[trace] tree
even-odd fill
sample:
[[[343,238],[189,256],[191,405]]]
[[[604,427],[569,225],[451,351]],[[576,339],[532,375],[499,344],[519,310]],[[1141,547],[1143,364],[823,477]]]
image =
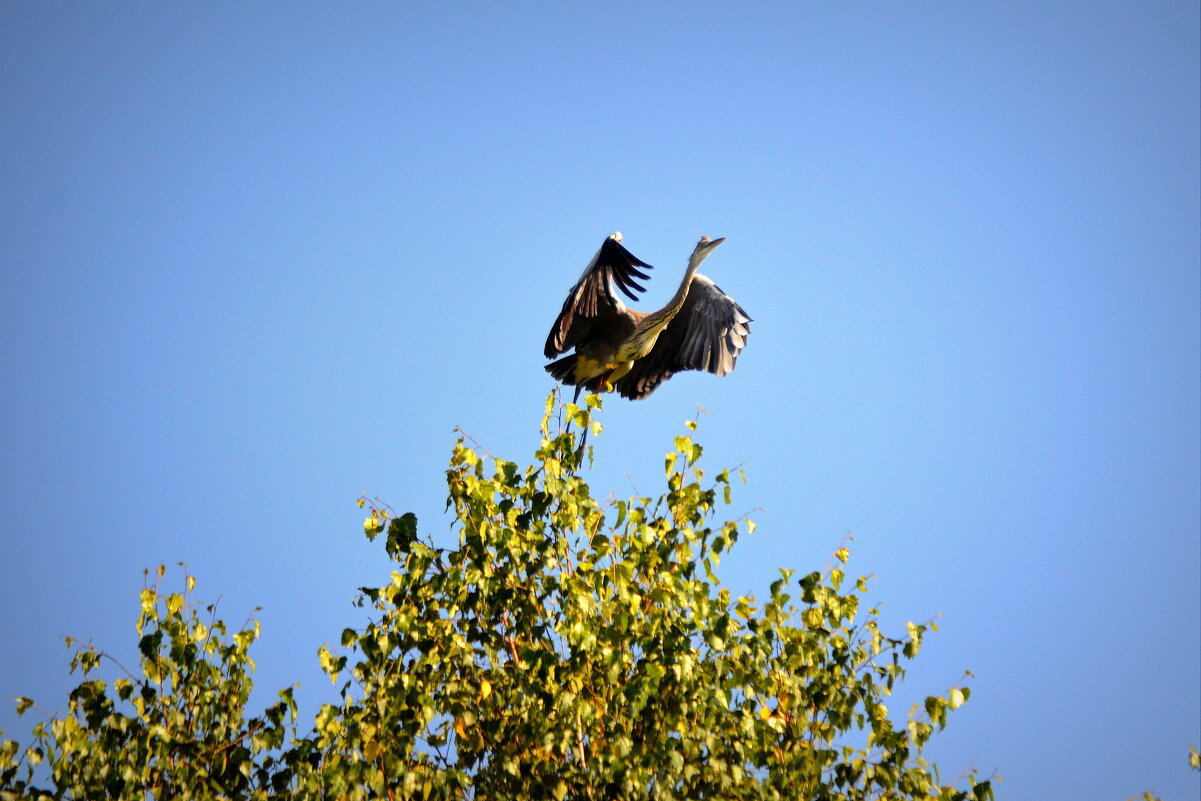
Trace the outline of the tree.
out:
[[[358,603],[372,612],[368,625],[341,633],[342,654],[323,646],[318,658],[340,692],[340,702],[320,708],[312,732],[297,737],[290,690],[259,718],[246,718],[248,648],[258,624],[226,639],[223,623],[202,623],[184,596],[142,592],[142,677],[85,681],[72,695],[66,717],[36,726],[34,745],[22,751],[9,740],[0,745],[0,788],[18,797],[300,798],[808,799],[989,799],[992,785],[970,772],[959,787],[944,785],[921,755],[924,744],[970,696],[967,686],[929,697],[904,723],[895,724],[884,702],[919,649],[929,625],[910,624],[901,638],[882,634],[874,610],[861,611],[862,576],[846,592],[848,548],[838,549],[829,568],[800,576],[783,569],[766,598],[732,597],[716,575],[720,557],[755,526],[750,520],[715,521],[718,509],[731,501],[732,475],[725,469],[706,482],[693,420],[666,458],[664,495],[598,502],[582,474],[588,450],[576,443],[581,431],[601,435],[596,395],[581,408],[550,396],[534,464],[526,468],[482,454],[459,437],[446,475],[458,536],[458,547],[445,549],[419,534],[416,517],[368,500],[367,536],[381,535],[395,569],[384,586],[362,588]],[[86,646],[72,665],[93,673],[103,655]],[[34,788],[37,761],[49,761],[48,790]]]
[[[37,723],[33,728],[34,744],[22,752],[13,740],[0,740],[0,801],[16,798],[148,798],[167,799],[263,798],[286,787],[291,774],[285,759],[294,760],[295,747],[282,751],[294,738],[294,727],[288,728],[296,713],[291,688],[280,693],[280,701],[256,718],[246,718],[245,709],[252,687],[249,648],[260,632],[255,620],[231,636],[224,622],[215,617],[215,604],[205,608],[207,624],[189,597],[195,579],[185,574],[183,593],[161,594],[158,585],[166,569],[160,567],[142,592],[138,621],[140,668],[138,675],[92,645],[66,639],[75,652],[69,666],[86,677],[69,695],[66,715]],[[107,659],[123,674],[111,682],[90,678]],[[38,789],[34,781],[35,770],[45,762],[50,788]],[[35,705],[31,699],[17,698],[19,715]]]

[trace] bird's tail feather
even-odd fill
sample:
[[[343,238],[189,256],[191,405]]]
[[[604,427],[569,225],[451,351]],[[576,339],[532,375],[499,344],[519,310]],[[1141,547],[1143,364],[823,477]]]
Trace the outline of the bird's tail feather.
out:
[[[577,359],[577,354],[572,354],[545,366],[545,370],[553,376],[559,382],[569,385],[575,385],[575,370]]]
[[[598,377],[578,382],[575,375],[577,360],[577,354],[572,354],[547,365],[543,368],[558,381],[566,385],[575,387],[573,402],[577,402],[582,390],[587,389],[590,393],[599,391],[600,381]]]

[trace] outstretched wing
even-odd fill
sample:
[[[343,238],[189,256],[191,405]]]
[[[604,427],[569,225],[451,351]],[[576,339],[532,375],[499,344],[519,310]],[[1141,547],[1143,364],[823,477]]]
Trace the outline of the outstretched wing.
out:
[[[569,292],[561,311],[548,336],[544,351],[546,358],[553,358],[586,338],[596,319],[625,312],[625,306],[613,292],[614,283],[630,300],[637,300],[636,292],[645,291],[634,279],[646,279],[650,277],[638,268],[654,269],[640,260],[620,244],[620,234],[614,234],[606,239],[575,285]]]
[[[631,399],[644,399],[676,372],[687,370],[703,370],[722,376],[734,369],[736,360],[748,337],[751,319],[739,305],[706,276],[696,274],[680,311],[659,336],[650,353],[635,362],[631,370],[615,384],[615,389],[624,397]]]

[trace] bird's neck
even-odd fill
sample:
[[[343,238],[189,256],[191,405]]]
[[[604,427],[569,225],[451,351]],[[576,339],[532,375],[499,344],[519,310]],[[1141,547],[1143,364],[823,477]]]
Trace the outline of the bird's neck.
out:
[[[660,323],[665,325],[678,314],[686,299],[691,283],[705,256],[694,253],[690,258],[686,272],[676,292],[665,307],[659,311],[654,313],[648,318],[648,322]]]

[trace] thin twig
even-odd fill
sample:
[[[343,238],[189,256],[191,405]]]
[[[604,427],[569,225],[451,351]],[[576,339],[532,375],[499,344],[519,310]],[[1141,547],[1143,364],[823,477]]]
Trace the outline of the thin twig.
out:
[[[467,440],[474,444],[476,448],[485,453],[488,457],[494,461],[496,461],[496,457],[485,447],[474,438],[462,429],[462,427],[456,426],[454,430],[455,431],[460,434]]]

